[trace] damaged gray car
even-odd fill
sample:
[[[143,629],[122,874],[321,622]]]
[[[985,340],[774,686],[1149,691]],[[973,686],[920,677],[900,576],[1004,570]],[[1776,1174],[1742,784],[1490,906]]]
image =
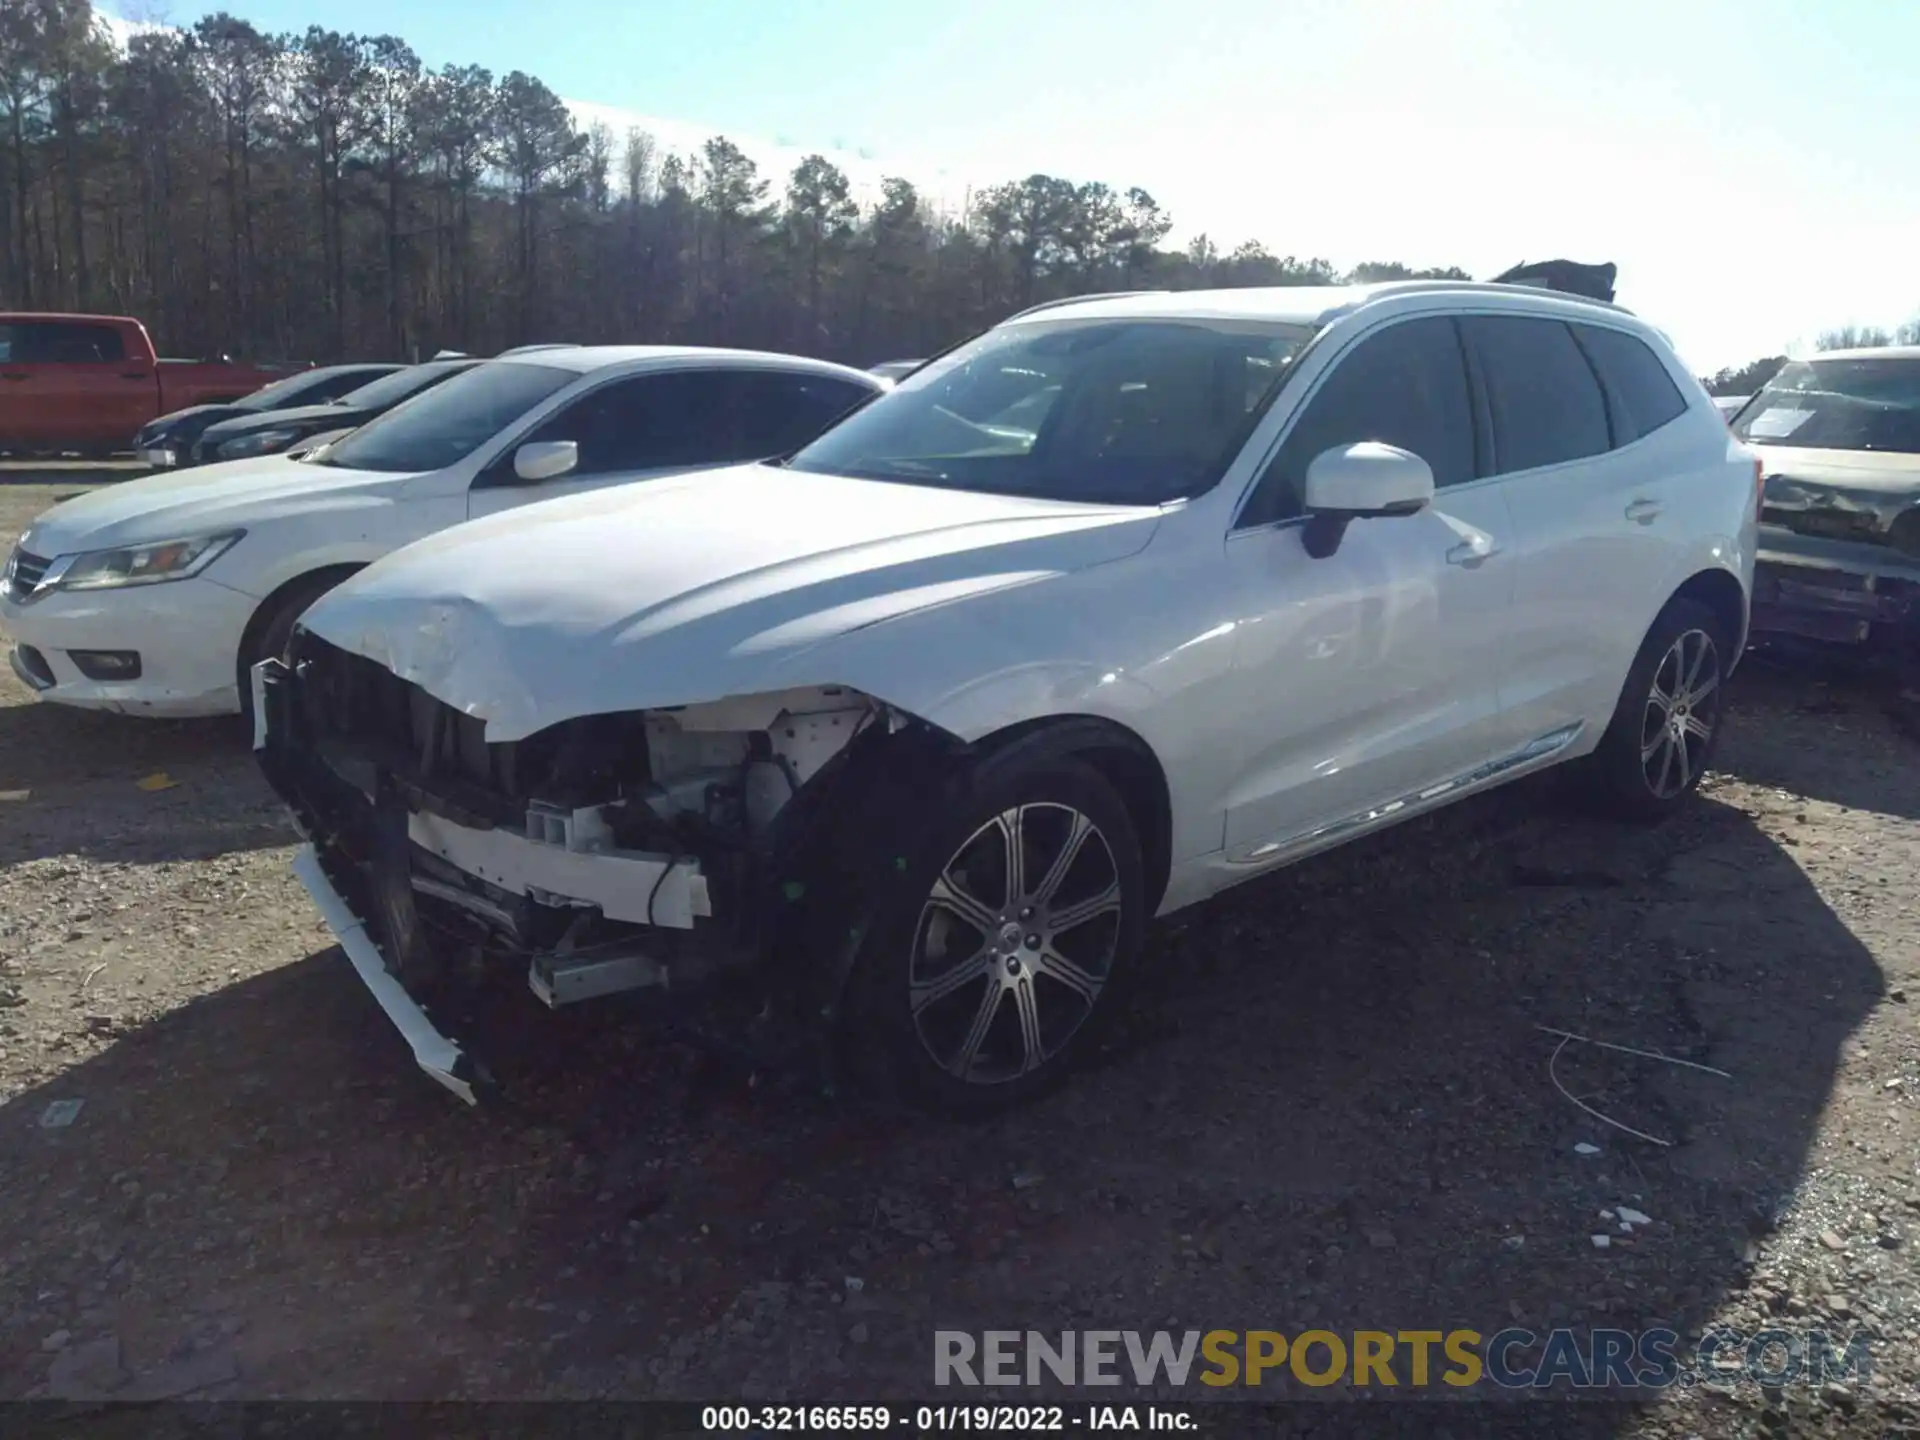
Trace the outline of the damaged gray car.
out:
[[[1818,642],[1890,664],[1910,679],[1920,667],[1920,440],[1920,346],[1830,352],[1786,365],[1732,420],[1733,432],[1762,458],[1765,486],[1751,623],[1754,636]]]

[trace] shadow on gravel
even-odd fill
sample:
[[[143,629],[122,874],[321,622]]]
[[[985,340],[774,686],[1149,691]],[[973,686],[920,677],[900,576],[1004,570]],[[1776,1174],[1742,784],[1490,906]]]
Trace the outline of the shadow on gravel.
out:
[[[0,865],[60,854],[87,854],[130,863],[197,858],[289,843],[294,831],[253,763],[248,731],[238,718],[163,722],[29,702],[0,705],[0,818]],[[173,783],[165,788],[141,789],[140,782],[158,775]]]
[[[930,1394],[934,1329],[1388,1329],[1699,1326],[1747,1279],[1752,1248],[1798,1180],[1846,1038],[1882,991],[1876,964],[1748,814],[1710,798],[1658,833],[1569,820],[1532,783],[1249,886],[1154,933],[1151,977],[1113,1050],[1050,1100],[994,1121],[960,1127],[728,1080],[627,1011],[546,1012],[525,995],[490,1057],[519,1096],[507,1114],[470,1113],[419,1075],[336,951],[313,956],[171,1014],[0,1110],[0,1395],[22,1396],[47,1376],[46,1334],[117,1335],[129,1371],[209,1352],[239,1375],[220,1394],[382,1397],[557,1395],[874,1399]],[[1588,1104],[1673,1145],[1635,1142],[1584,1117],[1550,1084],[1546,1024],[1727,1069],[1731,1081],[1581,1046],[1561,1056],[1560,1078]],[[1597,1251],[1598,1211],[1626,1202],[1653,1224]],[[39,1128],[49,1102],[86,1102],[70,1128]],[[1589,1435],[1629,1412],[1582,1411]]]
[[[1733,719],[1716,763],[1722,769],[1755,784],[1776,786],[1813,799],[1906,819],[1920,818],[1920,707],[1898,702],[1898,679],[1837,657],[1806,653],[1750,651],[1733,685]],[[1901,734],[1902,721],[1913,733]]]

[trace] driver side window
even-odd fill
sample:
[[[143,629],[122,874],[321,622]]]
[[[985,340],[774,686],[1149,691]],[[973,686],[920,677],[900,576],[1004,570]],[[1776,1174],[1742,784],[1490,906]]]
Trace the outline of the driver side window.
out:
[[[1428,463],[1437,489],[1466,482],[1476,476],[1472,402],[1456,323],[1449,317],[1424,317],[1398,323],[1365,339],[1341,359],[1310,398],[1255,487],[1237,526],[1252,529],[1301,515],[1306,469],[1313,459],[1328,449],[1372,440],[1407,449]]]
[[[713,462],[730,454],[737,425],[729,373],[717,371],[680,371],[616,381],[591,392],[553,416],[510,448],[502,460],[509,469],[519,444],[570,440],[578,446],[579,462],[568,478]]]

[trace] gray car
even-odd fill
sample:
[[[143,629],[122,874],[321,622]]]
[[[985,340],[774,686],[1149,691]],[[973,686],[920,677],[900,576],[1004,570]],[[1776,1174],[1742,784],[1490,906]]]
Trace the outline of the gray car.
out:
[[[1830,352],[1788,364],[1740,411],[1731,428],[1761,456],[1764,484],[1752,628],[1756,636],[1787,635],[1840,644],[1911,667],[1920,656],[1920,346]]]

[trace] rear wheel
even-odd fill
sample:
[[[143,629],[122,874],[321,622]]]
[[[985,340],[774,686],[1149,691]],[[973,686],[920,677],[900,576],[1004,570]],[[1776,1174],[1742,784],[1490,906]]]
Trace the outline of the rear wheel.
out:
[[[1147,903],[1140,846],[1127,808],[1100,773],[1073,759],[1052,759],[997,773],[992,759],[962,789],[964,803],[929,827],[921,843],[900,860],[854,976],[854,1042],[870,1048],[886,1089],[929,1108],[960,1114],[986,1114],[1030,1098],[1061,1080],[1119,1006],[1120,988],[1136,967]]]
[[[1728,649],[1723,626],[1712,610],[1691,600],[1676,598],[1665,608],[1649,632],[1630,671],[1608,731],[1588,762],[1589,791],[1602,807],[1621,818],[1657,823],[1678,809],[1697,786],[1709,765],[1722,727]]]

